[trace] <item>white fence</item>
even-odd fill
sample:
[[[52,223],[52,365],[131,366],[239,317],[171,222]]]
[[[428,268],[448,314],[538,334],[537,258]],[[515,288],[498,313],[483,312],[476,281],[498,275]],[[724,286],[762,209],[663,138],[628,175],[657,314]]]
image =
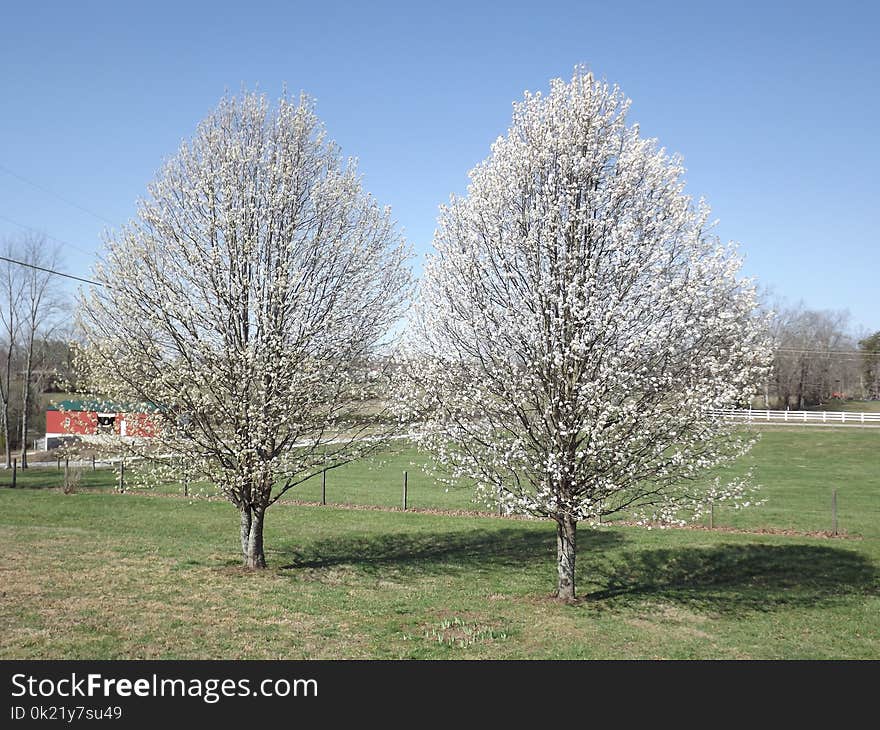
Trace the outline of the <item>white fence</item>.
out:
[[[741,409],[743,410],[725,410],[713,411],[713,413],[734,419],[752,423],[788,423],[797,424],[801,423],[818,424],[875,425],[880,426],[880,412],[869,413],[863,412],[804,411],[796,411]]]

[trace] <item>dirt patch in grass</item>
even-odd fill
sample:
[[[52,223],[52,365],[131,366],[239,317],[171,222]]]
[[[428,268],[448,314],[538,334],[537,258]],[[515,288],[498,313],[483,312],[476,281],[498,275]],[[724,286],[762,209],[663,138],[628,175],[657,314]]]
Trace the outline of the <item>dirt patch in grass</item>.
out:
[[[520,515],[500,515],[494,512],[471,509],[449,509],[410,507],[405,510],[398,506],[359,504],[347,502],[334,502],[323,505],[318,501],[285,499],[279,506],[338,509],[352,511],[411,514],[451,517],[487,518],[510,521],[549,522],[549,518]],[[836,533],[829,530],[801,530],[767,527],[742,528],[723,526],[709,527],[703,524],[669,525],[658,523],[641,523],[630,520],[607,520],[596,527],[634,527],[642,529],[669,530],[685,530],[748,535],[774,535],[792,537],[806,537],[822,539],[863,540],[862,535],[841,530]],[[108,489],[107,494],[118,498],[134,495],[158,499],[185,500],[191,504],[199,502],[226,503],[226,499],[222,496],[193,494],[188,496],[172,493],[159,493],[148,490],[131,490],[122,494]],[[64,528],[71,532],[78,532],[78,528]],[[60,493],[61,489],[48,489],[44,491],[55,491]],[[35,530],[52,528],[30,527]]]
[[[809,531],[778,528],[756,528],[746,529],[730,527],[717,526],[710,528],[704,525],[667,526],[660,524],[642,524],[632,521],[616,521],[603,523],[607,526],[617,526],[646,528],[660,530],[668,530],[672,529],[702,531],[713,533],[721,533],[755,535],[773,535],[795,537],[807,537],[827,539],[843,539],[862,540],[863,536],[855,534],[849,534],[845,531],[839,531],[835,534],[831,531]]]

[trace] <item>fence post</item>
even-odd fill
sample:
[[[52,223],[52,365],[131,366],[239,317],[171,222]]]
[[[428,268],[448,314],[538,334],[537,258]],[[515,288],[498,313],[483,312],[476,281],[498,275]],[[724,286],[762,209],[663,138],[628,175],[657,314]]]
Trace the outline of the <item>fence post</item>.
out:
[[[124,477],[125,467],[124,456],[120,461],[119,484],[119,492],[124,494]]]
[[[838,526],[837,503],[837,489],[833,489],[832,494],[832,534],[836,537],[838,534]]]
[[[714,529],[715,518],[714,505],[714,501],[710,501],[709,524],[709,529]]]
[[[321,490],[321,504],[326,506],[326,473],[327,471],[325,467],[322,471]]]
[[[12,458],[12,488],[15,489],[17,480],[17,458]]]
[[[408,476],[408,472],[404,470],[403,477],[403,510],[405,511],[407,510],[407,506]]]
[[[91,457],[92,469],[93,473],[96,469],[96,460],[94,454]]]
[[[65,456],[64,477],[64,485],[65,489],[69,488],[69,458]]]

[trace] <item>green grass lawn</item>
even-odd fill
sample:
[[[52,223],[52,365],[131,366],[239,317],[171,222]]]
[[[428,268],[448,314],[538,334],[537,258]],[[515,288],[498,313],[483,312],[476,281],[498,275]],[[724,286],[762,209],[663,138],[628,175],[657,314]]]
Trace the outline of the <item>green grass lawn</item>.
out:
[[[880,513],[880,430],[776,426],[763,429],[758,443],[747,457],[730,472],[731,476],[739,475],[750,467],[754,469],[754,481],[762,486],[760,497],[768,501],[761,507],[738,511],[723,505],[716,507],[715,525],[742,528],[770,528],[816,531],[831,529],[831,498],[833,489],[838,489],[838,522],[840,530],[861,535],[872,528]],[[421,469],[426,457],[413,449],[404,450],[344,466],[327,472],[326,495],[328,504],[401,507],[403,475],[407,471],[408,507],[417,509],[491,511],[491,507],[474,502],[472,491],[466,486],[448,489],[436,483]],[[32,488],[60,488],[63,483],[63,470],[33,468],[18,474],[18,486]],[[78,491],[114,491],[117,478],[110,469],[82,469]],[[286,501],[321,502],[321,481],[318,476],[285,494]],[[167,484],[155,491],[165,494],[183,494],[180,484]],[[208,485],[192,485],[192,493],[206,495],[214,494]],[[8,471],[0,470],[0,486],[10,486],[12,477]]]
[[[0,489],[0,545],[4,554],[0,582],[0,658],[879,658],[880,644],[880,431],[776,429],[768,432],[750,456],[769,502],[754,510],[720,512],[718,522],[740,528],[829,529],[831,488],[839,488],[840,526],[852,537],[840,539],[700,530],[650,530],[617,526],[579,530],[578,588],[583,601],[567,606],[548,598],[555,585],[555,532],[547,522],[278,504],[268,512],[266,530],[268,570],[249,574],[238,567],[237,512],[224,502],[111,492],[111,473],[84,474],[78,493],[66,495],[55,489]],[[410,498],[418,506],[473,508],[464,490],[445,491],[431,484],[412,463],[419,457],[411,451],[371,465],[352,465],[328,475],[328,498],[341,501],[397,505],[403,469],[410,471]],[[34,469],[19,477],[21,486],[47,486],[59,473]]]
[[[63,461],[60,471],[54,468],[34,467],[24,470],[18,469],[16,475],[16,484],[18,488],[37,489],[49,489],[54,490],[61,489],[64,483]],[[117,479],[111,469],[99,468],[95,471],[89,468],[74,470],[79,472],[79,483],[76,491],[113,491]],[[12,488],[12,474],[10,470],[0,468],[0,487]]]

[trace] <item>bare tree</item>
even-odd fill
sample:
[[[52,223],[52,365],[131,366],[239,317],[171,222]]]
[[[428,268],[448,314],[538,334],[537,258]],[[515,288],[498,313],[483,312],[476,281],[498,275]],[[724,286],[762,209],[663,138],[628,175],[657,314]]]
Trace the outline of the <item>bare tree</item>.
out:
[[[20,459],[22,468],[27,468],[27,455],[29,418],[34,406],[32,376],[42,339],[51,335],[58,323],[59,306],[63,299],[63,294],[51,284],[52,275],[44,269],[56,269],[59,261],[59,248],[48,246],[44,235],[24,234],[5,241],[3,249],[4,259],[0,283],[2,340],[2,372],[0,376],[0,405],[5,446],[6,467],[10,467],[14,431],[18,431],[21,441]],[[17,413],[18,429],[12,429],[13,411]],[[13,402],[13,394],[17,389],[19,398]]]
[[[849,315],[846,311],[810,310],[802,304],[791,306],[777,305],[771,327],[774,351],[773,376],[779,407],[786,408],[792,405],[800,409],[825,402],[835,394],[841,395],[848,390],[848,383],[854,383],[855,340],[848,332]]]
[[[78,391],[73,364],[74,349],[71,344],[74,334],[71,320],[59,320],[58,327],[35,343],[34,361],[37,368],[32,375],[32,382],[35,388],[35,392],[57,392],[61,390]]]
[[[413,350],[411,408],[424,419],[418,438],[456,478],[472,479],[486,499],[499,501],[506,511],[551,518],[557,525],[557,596],[575,598],[576,523],[622,512],[649,521],[675,522],[700,515],[709,499],[748,504],[746,483],[700,485],[697,476],[744,453],[751,443],[711,411],[747,402],[762,379],[770,358],[761,323],[752,315],[757,302],[753,286],[737,277],[739,259],[708,233],[706,207],[695,208],[683,191],[682,166],[625,123],[629,102],[619,91],[578,70],[570,82],[553,80],[549,95],[529,94],[515,108],[510,132],[493,144],[490,157],[471,172],[468,193],[442,209],[434,244],[436,251],[426,267]]]
[[[107,241],[106,262],[94,273],[101,285],[81,301],[81,331],[85,344],[78,363],[94,394],[121,404],[140,403],[160,425],[153,438],[123,444],[147,458],[160,470],[178,468],[212,481],[240,512],[241,551],[247,568],[265,567],[263,532],[265,511],[289,490],[325,468],[332,468],[380,446],[385,433],[367,407],[384,381],[379,355],[409,296],[408,251],[385,210],[363,192],[353,163],[344,164],[305,96],[297,104],[283,97],[273,112],[264,97],[248,93],[238,98],[227,97],[162,169],[133,221]]]
[[[44,339],[50,337],[59,324],[58,316],[65,298],[59,289],[53,286],[52,274],[48,270],[58,270],[60,262],[60,247],[49,246],[44,236],[27,235],[22,238],[19,248],[19,258],[25,266],[21,267],[21,293],[19,321],[21,332],[22,364],[21,405],[21,449],[20,453],[21,467],[27,468],[27,456],[29,440],[29,422],[34,391],[33,382],[35,358],[39,356],[37,349]]]
[[[19,318],[22,290],[21,267],[9,260],[0,262],[0,295],[2,302],[0,309],[0,326],[2,326],[2,360],[0,360],[0,416],[2,420],[5,454],[5,468],[11,468],[12,438],[10,403],[13,386],[13,380],[20,327]],[[11,239],[6,239],[3,244],[3,255],[5,259],[17,260],[18,250]]]

